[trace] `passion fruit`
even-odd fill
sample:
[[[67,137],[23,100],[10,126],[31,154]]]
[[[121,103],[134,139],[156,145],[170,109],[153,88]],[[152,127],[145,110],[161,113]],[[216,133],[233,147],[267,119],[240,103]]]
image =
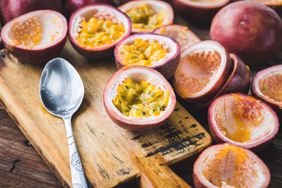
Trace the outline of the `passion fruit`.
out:
[[[279,123],[277,115],[267,104],[250,96],[245,95],[237,93],[236,94],[227,94],[220,97],[213,101],[208,110],[208,118],[209,126],[211,133],[217,142],[224,142],[254,150],[260,149],[272,140],[278,132],[279,127]]]
[[[211,146],[202,152],[194,164],[193,173],[193,177],[194,183],[196,188],[200,188],[231,187],[267,188],[270,182],[270,173],[268,168],[262,160],[255,154],[250,150],[228,144],[220,144]]]
[[[237,54],[246,63],[253,66],[263,65],[263,63],[274,55],[278,50],[281,44],[282,32],[282,22],[278,14],[270,8],[260,3],[249,1],[239,1],[228,5],[219,11],[213,19],[210,32],[211,39],[220,42],[229,52]]]
[[[12,20],[6,24],[3,28],[1,32],[1,37],[4,45],[10,53],[17,57],[20,61],[25,63],[40,64],[47,63],[51,59],[59,55],[66,41],[67,31],[67,22],[63,15],[55,11],[49,10],[40,10],[27,13]]]
[[[201,41],[188,27],[180,25],[172,24],[173,25],[168,25],[157,28],[154,32],[154,33],[168,36],[174,39],[180,44],[181,50],[182,51],[193,44],[194,44]]]
[[[109,80],[104,90],[103,99],[105,108],[110,118],[118,125],[127,129],[137,129],[155,127],[164,123],[169,117],[173,111],[176,103],[176,100],[174,92],[167,80],[158,72],[151,68],[140,66],[131,66],[129,67],[125,67],[117,71]]]
[[[193,45],[182,52],[180,61],[175,73],[173,85],[178,95],[185,100],[192,102],[205,102],[209,101],[212,97],[216,95],[221,88],[226,82],[229,74],[232,68],[232,63],[228,53],[222,45],[217,42],[213,41],[203,41]]]
[[[117,9],[109,5],[101,4],[95,4],[91,5],[85,6],[72,13],[69,24],[69,37],[72,44],[75,49],[82,55],[88,58],[97,59],[101,59],[109,57],[113,55],[113,50],[116,44],[123,39],[130,35],[131,31],[131,23],[129,18],[123,13]]]
[[[154,32],[152,31],[164,25],[166,25],[173,24],[174,14],[172,7],[167,3],[163,1],[161,1],[137,0],[139,1],[131,1],[126,3],[119,7],[119,9],[125,13],[130,17],[132,24],[132,32],[135,33],[143,33]]]
[[[42,9],[48,9],[58,11],[60,12],[62,8],[61,0],[47,0],[49,1],[43,0],[1,0],[0,3],[0,17],[2,17],[4,23],[6,23],[14,18],[29,12]]]
[[[182,14],[187,21],[197,23],[207,23],[211,21],[213,17],[218,11],[219,10],[230,2],[230,0],[172,0],[173,4],[176,10]]]
[[[276,109],[279,113],[279,115],[281,114],[282,104],[282,65],[277,65],[268,68],[256,73],[256,74],[253,79],[252,86],[252,91],[254,95],[268,103]]]
[[[114,53],[115,55],[117,68],[119,69],[125,66],[139,65],[153,68],[157,70],[161,73],[168,79],[169,79],[173,76],[179,62],[180,52],[180,46],[176,41],[169,37],[161,35],[155,34],[135,34],[126,38],[119,43],[116,47]]]

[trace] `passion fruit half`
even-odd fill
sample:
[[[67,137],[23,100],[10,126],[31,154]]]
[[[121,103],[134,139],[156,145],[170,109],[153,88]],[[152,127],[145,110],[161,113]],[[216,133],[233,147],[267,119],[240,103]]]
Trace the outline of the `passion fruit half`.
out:
[[[101,59],[109,57],[113,55],[113,50],[116,44],[120,41],[128,36],[131,32],[131,23],[129,18],[123,13],[117,9],[109,5],[101,4],[95,4],[91,5],[85,6],[72,13],[69,24],[69,37],[72,44],[75,49],[82,55],[88,58],[93,59]]]
[[[173,76],[179,62],[180,52],[180,46],[176,41],[169,37],[163,35],[153,34],[135,34],[126,38],[119,43],[116,47],[114,52],[116,61],[117,68],[119,69],[125,66],[129,66],[136,65],[145,66],[153,68],[157,70],[161,73],[168,79],[169,79]]]
[[[272,140],[278,132],[279,127],[279,123],[277,115],[267,104],[250,96],[245,95],[236,93],[238,94],[227,94],[220,97],[213,101],[208,110],[208,119],[210,130],[212,134],[216,141],[221,143],[224,142],[254,150],[258,150],[264,146]]]
[[[176,24],[171,24],[173,25],[168,25],[157,28],[154,32],[154,33],[168,36],[174,39],[180,44],[181,50],[182,51],[193,44],[194,44],[201,41],[187,26],[178,25]]]
[[[219,10],[230,2],[230,0],[173,0],[173,4],[178,13],[179,11],[187,21],[197,23],[206,23],[210,22],[213,17],[217,12]]]
[[[231,71],[232,67],[232,63],[230,59],[229,55],[223,46],[217,42],[213,41],[204,41],[195,44],[190,47],[185,49],[181,54],[181,58],[178,66],[175,72],[173,85],[178,95],[185,100],[192,102],[207,102],[214,97],[226,82]]]
[[[270,182],[270,173],[268,168],[262,160],[255,154],[251,151],[240,147],[228,144],[220,144],[211,146],[202,152],[194,164],[193,173],[193,177],[194,183],[196,188],[236,187],[261,188],[267,188]]]
[[[20,61],[25,63],[40,64],[47,63],[51,59],[58,56],[64,46],[66,40],[67,32],[67,22],[63,15],[55,11],[49,10],[40,10],[27,13],[12,20],[3,26],[1,33],[1,37],[4,45],[10,53],[17,57]]]
[[[119,7],[119,9],[125,13],[130,17],[132,24],[132,32],[135,33],[145,33],[152,32],[157,28],[158,28],[164,25],[168,25],[173,23],[174,15],[174,13],[172,7],[167,3],[163,1],[137,0],[139,1],[131,1],[126,3]]]
[[[172,113],[176,104],[176,100],[174,92],[168,81],[158,72],[151,68],[140,66],[132,66],[128,67],[125,67],[119,70],[110,78],[104,90],[103,99],[105,108],[110,118],[118,125],[127,129],[140,129],[154,127],[161,125],[167,120]]]
[[[273,66],[263,70],[257,73],[256,74],[253,79],[252,86],[252,90],[253,94],[268,103],[272,106],[278,111],[280,115],[282,107],[282,65],[276,65],[278,66]]]

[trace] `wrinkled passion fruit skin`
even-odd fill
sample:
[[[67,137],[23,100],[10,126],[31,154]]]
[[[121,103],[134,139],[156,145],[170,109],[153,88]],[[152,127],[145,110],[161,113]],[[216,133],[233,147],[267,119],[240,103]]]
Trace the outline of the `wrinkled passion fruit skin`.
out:
[[[240,1],[228,5],[219,11],[213,19],[210,32],[210,38],[219,42],[230,52],[239,55],[239,57],[243,59],[246,64],[254,66],[262,65],[277,52],[281,45],[282,31],[282,22],[278,14],[268,7],[260,3],[249,1]]]
[[[112,0],[66,0],[64,4],[64,11],[63,11],[66,16],[68,17],[76,10],[86,5],[97,3],[108,4],[112,5],[114,4]]]
[[[228,143],[256,151],[258,151],[264,148],[270,143],[271,143],[277,134],[279,130],[279,121],[278,117],[276,113],[270,106],[263,102],[259,100],[249,97],[253,99],[253,100],[257,100],[262,107],[269,111],[272,115],[274,119],[274,128],[270,135],[265,135],[263,140],[259,140],[255,143],[249,144],[251,143],[242,143],[234,141],[231,142],[230,139],[226,138],[220,131],[215,129],[218,125],[215,125],[213,120],[215,115],[214,109],[218,102],[218,101],[223,100],[227,100],[227,98],[235,96],[238,97],[245,98],[250,96],[240,93],[229,93],[231,94],[226,94],[219,97],[213,101],[210,105],[208,109],[208,117],[209,129],[214,140],[218,143]],[[230,106],[225,107],[229,109]]]
[[[9,23],[6,24],[3,28],[1,34],[2,41],[5,47],[8,51],[10,53],[17,58],[20,62],[38,65],[46,64],[48,61],[54,58],[59,56],[60,53],[63,49],[65,45],[67,37],[67,22],[64,16],[57,12],[49,10],[37,10],[43,12],[49,11],[49,14],[57,14],[62,20],[64,31],[60,34],[64,36],[58,41],[54,44],[51,44],[43,48],[39,49],[30,49],[18,47],[10,44],[6,41],[4,36],[3,35],[4,28],[7,27]],[[25,14],[28,14],[33,14],[31,13],[36,12],[38,11],[33,11]],[[24,14],[24,15],[20,16],[14,19],[15,20],[19,18],[26,15]]]
[[[44,9],[48,9],[58,11],[60,12],[62,8],[62,5],[61,0],[13,0],[1,0],[0,3],[0,12],[3,22],[5,23],[13,19],[14,18],[29,12],[36,10]]]
[[[261,93],[259,86],[259,82],[263,76],[271,75],[271,72],[277,70],[282,70],[282,65],[276,65],[262,70],[256,73],[252,81],[252,85],[251,87],[252,91],[252,95],[262,100],[267,103],[275,109],[279,116],[280,117],[282,117],[282,105],[278,102],[276,102],[268,98],[268,97]],[[274,84],[274,82],[271,83]],[[278,92],[277,93],[278,95]]]
[[[190,22],[197,24],[206,24],[210,22],[215,14],[223,7],[228,4],[230,0],[226,0],[220,5],[213,5],[213,2],[210,2],[210,5],[203,7],[202,7],[198,5],[187,3],[186,4],[184,0],[172,0],[172,4],[177,11],[178,13],[179,11],[182,16],[183,14],[183,18]],[[187,0],[190,1],[192,0]]]

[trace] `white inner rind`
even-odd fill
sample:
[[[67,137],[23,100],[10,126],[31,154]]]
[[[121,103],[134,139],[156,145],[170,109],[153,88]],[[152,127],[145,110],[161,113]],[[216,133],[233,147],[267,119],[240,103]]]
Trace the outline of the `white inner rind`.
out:
[[[148,5],[153,9],[156,14],[157,14],[163,11],[165,12],[162,25],[164,25],[171,24],[173,20],[173,14],[174,14],[172,9],[168,3],[160,1],[144,0],[139,0],[137,1],[131,1],[119,7],[120,10],[124,12],[125,12],[135,7],[139,7],[147,4]]]
[[[224,5],[227,1],[228,0],[217,0],[203,1],[199,0],[195,1],[189,0],[176,0],[183,3],[183,4],[194,5],[192,6],[208,7],[216,7]]]
[[[13,39],[13,31],[11,30],[14,24],[24,22],[28,20],[30,18],[34,17],[38,18],[42,28],[42,38],[39,44],[38,44],[30,49],[32,50],[36,50],[45,48],[60,41],[66,35],[67,29],[67,25],[66,20],[62,19],[63,16],[58,13],[54,11],[46,10],[41,10],[29,13],[28,13],[13,20],[11,22],[7,23],[6,30],[3,30],[4,36],[3,36],[6,40],[6,41],[9,45],[14,46]],[[19,45],[16,47],[24,48],[24,49],[29,47],[23,45]]]
[[[203,173],[204,170],[206,165],[216,159],[215,157],[218,152],[226,145],[224,144],[220,145],[213,146],[205,150],[200,157],[201,157],[201,161],[196,162],[200,165],[198,170],[199,175],[198,177],[203,181],[206,186],[213,188],[217,188],[218,186],[213,185],[211,182],[206,179]],[[258,161],[259,160],[260,160],[257,156],[249,151],[246,151],[248,156],[249,156],[247,160],[248,165],[247,168],[251,168],[256,171],[257,175],[256,177],[252,177],[252,182],[256,183],[251,187],[260,187],[265,184],[267,180],[265,176],[266,176],[265,168],[263,167],[266,166]],[[225,167],[218,166],[218,169],[214,169],[217,170]],[[245,177],[244,173],[241,177]],[[246,179],[246,181],[250,181],[250,179]],[[244,171],[242,168],[242,174]]]
[[[251,133],[250,140],[244,142],[240,142],[234,141],[230,139],[221,133],[221,131],[218,126],[215,118],[216,118],[218,113],[223,114],[224,108],[225,110],[226,114],[224,122],[221,123],[223,128],[224,128],[230,133],[235,132],[238,127],[236,124],[230,107],[232,106],[232,101],[236,100],[231,94],[230,96],[226,96],[223,98],[219,98],[222,100],[217,100],[217,102],[213,109],[212,121],[214,125],[214,129],[218,132],[222,134],[223,137],[231,143],[244,146],[244,144],[249,144],[251,145],[259,143],[259,142],[264,140],[274,133],[275,132],[276,124],[277,123],[273,115],[273,112],[268,109],[268,108],[261,104],[262,110],[261,108],[261,113],[264,115],[263,120],[260,125],[253,126],[250,130]],[[227,108],[224,107],[226,106]]]
[[[166,55],[161,59],[157,61],[154,61],[151,67],[159,66],[169,61],[174,57],[176,56],[179,51],[179,47],[177,43],[175,41],[168,37],[160,35],[148,34],[136,34],[128,37],[124,40],[119,43],[117,47],[117,51],[118,53],[116,58],[118,58],[121,63],[121,64],[126,65],[123,61],[123,59],[122,50],[121,50],[123,45],[128,45],[133,43],[136,38],[140,38],[144,40],[151,41],[158,41],[162,46],[162,47],[168,51]]]
[[[220,58],[220,65],[217,70],[213,73],[209,80],[208,84],[206,84],[202,90],[198,92],[192,93],[194,94],[188,97],[193,98],[195,98],[203,95],[209,92],[213,87],[219,79],[221,79],[223,72],[225,71],[227,59],[225,49],[220,45],[216,45],[215,46],[214,41],[206,41],[199,43],[192,46],[188,48],[182,52],[180,62],[178,68],[182,68],[180,67],[185,66],[185,70],[189,72],[186,73],[188,77],[195,77],[199,79],[201,79],[201,75],[197,75],[193,70],[190,65],[190,63],[181,62],[184,61],[185,57],[198,52],[202,53],[215,52],[219,54]],[[178,72],[177,69],[176,72]]]
[[[109,106],[115,113],[116,114],[124,119],[130,120],[134,122],[134,124],[138,124],[142,125],[147,121],[151,123],[153,122],[157,122],[163,119],[163,114],[164,114],[168,113],[171,109],[173,104],[172,101],[172,97],[175,95],[168,88],[169,83],[168,83],[164,77],[163,78],[161,77],[149,70],[141,68],[131,68],[133,69],[128,69],[122,72],[121,72],[112,79],[109,83],[107,87],[109,89],[107,92],[106,97],[106,101]],[[158,87],[163,90],[163,91],[168,90],[170,91],[170,95],[168,104],[164,111],[162,111],[160,115],[156,116],[138,117],[133,117],[127,116],[121,113],[116,107],[113,103],[112,101],[118,93],[117,94],[117,90],[118,86],[127,78],[129,78],[137,82],[146,81],[155,86]]]
[[[111,6],[100,5],[96,5],[94,6],[89,6],[82,9],[79,12],[75,13],[75,15],[71,23],[70,32],[71,36],[73,36],[75,40],[78,35],[80,31],[80,24],[83,19],[87,20],[87,21],[94,16],[103,16],[114,20],[118,23],[123,25],[125,29],[125,31],[119,40],[115,41],[115,44],[119,42],[121,40],[127,35],[131,28],[130,27],[130,23],[128,18],[122,13],[114,8],[109,7]],[[99,49],[110,46],[115,45],[113,44],[108,44],[110,45],[105,45],[101,47],[99,47]]]

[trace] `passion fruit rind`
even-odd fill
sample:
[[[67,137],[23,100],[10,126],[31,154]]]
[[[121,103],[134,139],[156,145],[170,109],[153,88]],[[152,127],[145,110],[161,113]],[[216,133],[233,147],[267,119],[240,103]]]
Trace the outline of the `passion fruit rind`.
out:
[[[262,70],[256,73],[252,81],[252,88],[251,86],[252,91],[252,95],[262,100],[267,103],[274,108],[279,115],[279,117],[282,117],[282,102],[281,102],[274,100],[268,96],[265,96],[261,90],[259,84],[260,80],[266,77],[270,76],[274,74],[282,74],[282,65],[276,65]],[[279,95],[279,91],[275,91],[277,92],[277,95]],[[271,84],[275,84],[273,81]],[[281,83],[282,82],[276,81],[277,82]]]
[[[114,122],[121,127],[127,129],[146,129],[156,127],[161,125],[165,123],[173,112],[176,104],[176,97],[172,88],[167,80],[157,71],[151,68],[142,66],[127,66],[129,67],[124,67],[116,72],[109,80],[107,83],[103,93],[103,101],[105,109],[109,116],[112,120]],[[162,112],[158,116],[138,117],[133,117],[124,115],[113,103],[113,100],[117,94],[116,90],[118,87],[126,78],[130,78],[134,80],[141,81],[146,81],[151,84],[155,86],[163,89],[163,91],[167,90],[169,93],[169,100],[168,104]]]
[[[72,45],[76,50],[79,53],[83,56],[90,59],[103,59],[112,57],[113,55],[114,48],[118,42],[130,35],[131,31],[131,22],[128,16],[116,8],[110,5],[102,4],[91,4],[93,5],[88,5],[78,9],[71,15],[69,23],[69,38]],[[85,14],[89,16],[90,15],[88,14],[93,12],[93,16],[95,12],[99,13],[99,9],[100,11],[102,10],[104,14],[105,14],[112,16],[116,19],[121,22],[125,29],[123,36],[112,44],[110,45],[103,46],[99,47],[89,48],[83,46],[79,43],[75,37],[75,35],[77,31],[78,26],[82,19],[82,15]]]
[[[122,67],[127,66],[123,60],[120,53],[122,46],[122,45],[127,44],[136,39],[151,40],[156,41],[162,43],[168,47],[169,49],[168,53],[172,53],[168,55],[170,56],[165,57],[165,59],[161,59],[157,65],[154,65],[154,61],[152,66],[148,66],[158,71],[168,80],[173,77],[175,71],[179,63],[180,55],[180,46],[177,41],[169,37],[163,35],[155,34],[149,34],[141,33],[139,34],[134,34],[129,36],[117,44],[114,51],[117,69],[121,69]],[[173,51],[173,53],[170,52]]]
[[[198,1],[194,2],[191,0],[173,0],[172,3],[175,9],[182,15],[185,20],[198,24],[205,24],[210,22],[215,14],[223,7],[228,4],[231,0],[222,0],[218,2],[213,1],[209,2],[204,2]]]
[[[62,50],[66,42],[67,36],[67,21],[63,15],[56,11],[50,10],[38,10],[27,13],[15,18],[7,23],[5,25],[2,29],[1,34],[1,38],[3,43],[5,47],[8,51],[10,53],[17,58],[20,62],[25,63],[35,64],[39,65],[47,63],[49,60],[58,56]],[[62,29],[57,38],[55,42],[50,39],[47,44],[43,44],[42,48],[35,45],[31,47],[13,44],[9,34],[15,24],[21,23],[21,21],[25,20],[25,22],[28,22],[28,19],[34,18],[38,18],[40,16],[50,16],[50,15],[54,16],[60,21],[60,25]],[[54,22],[49,22],[50,25],[54,24],[54,28],[56,26]],[[48,29],[40,26],[38,27],[42,27],[41,30]],[[43,39],[40,39],[36,42],[39,42]],[[41,18],[46,20],[48,18]],[[43,38],[45,36],[40,36]]]
[[[223,87],[227,80],[229,76],[233,66],[229,54],[221,44],[215,41],[207,40],[195,44],[185,49],[181,54],[181,58],[173,79],[173,85],[177,94],[183,99],[189,102],[197,104],[202,104],[207,102],[211,100],[220,90]],[[209,54],[210,50],[215,50],[213,51],[215,54],[219,54],[220,58],[220,66],[223,62],[224,65],[220,73],[218,73],[217,77],[212,79],[216,79],[211,87],[203,94],[196,96],[190,97],[184,95],[183,90],[187,89],[191,89],[184,85],[184,83],[180,83],[182,73],[184,74],[183,70],[181,66],[181,59],[183,59],[191,54],[195,52],[201,51],[201,49],[204,56],[205,57],[209,57]],[[200,56],[196,56],[197,59]]]
[[[279,121],[278,117],[276,113],[270,106],[265,103],[250,96],[240,93],[229,93],[231,94],[226,94],[219,97],[213,101],[210,105],[208,109],[208,117],[209,129],[213,138],[214,139],[216,143],[227,143],[241,147],[253,150],[254,151],[258,151],[266,147],[268,144],[272,142],[275,137],[278,133],[279,129]],[[242,99],[249,100],[249,99],[256,103],[260,106],[260,110],[264,110],[268,112],[269,113],[267,114],[272,116],[272,120],[268,120],[273,123],[272,128],[267,135],[266,133],[265,133],[260,137],[255,140],[251,140],[246,142],[241,142],[233,140],[224,135],[218,127],[218,126],[215,119],[217,114],[216,115],[215,109],[218,102],[226,100],[231,97],[242,98]],[[226,105],[225,107],[224,105],[224,110],[229,110],[230,106]],[[251,103],[246,106],[251,106]],[[242,136],[243,138],[243,135],[239,135]],[[265,118],[265,116],[262,117]],[[237,100],[239,99],[234,99]],[[245,114],[248,112],[244,113]]]
[[[256,187],[267,188],[269,185],[271,176],[270,175],[270,171],[266,165],[256,154],[251,151],[247,149],[225,143],[226,144],[219,144],[211,146],[204,150],[199,156],[195,162],[193,168],[193,178],[194,184],[196,188],[201,188],[218,187],[213,184],[210,180],[205,177],[204,172],[204,165],[209,165],[205,161],[209,159],[212,160],[224,160],[226,165],[227,160],[231,160],[228,162],[233,164],[231,165],[244,165],[244,163],[247,163],[247,169],[241,169],[244,171],[241,173],[246,173],[247,170],[251,172],[256,171],[253,173],[259,173],[261,174],[256,176],[257,179],[253,180],[249,178],[256,178],[250,174],[247,175],[251,177],[246,178],[245,181],[252,181],[253,183],[257,183],[260,185],[252,185],[249,187]],[[228,168],[229,170],[233,171],[233,177],[234,175],[238,178],[238,184],[245,183],[247,182],[241,182],[245,179],[239,177],[245,175],[240,173],[239,174],[235,174],[234,170],[240,170],[240,168]],[[220,161],[218,161],[219,163],[216,168],[211,168],[209,172],[219,176],[223,175],[219,173],[214,173],[214,171],[223,169],[228,169],[226,168],[222,168],[218,165],[220,165]],[[225,177],[216,177],[222,179],[220,183],[229,184],[226,182],[221,182]],[[231,158],[228,158],[227,154],[231,154],[228,156]],[[214,181],[214,179],[210,179]]]

